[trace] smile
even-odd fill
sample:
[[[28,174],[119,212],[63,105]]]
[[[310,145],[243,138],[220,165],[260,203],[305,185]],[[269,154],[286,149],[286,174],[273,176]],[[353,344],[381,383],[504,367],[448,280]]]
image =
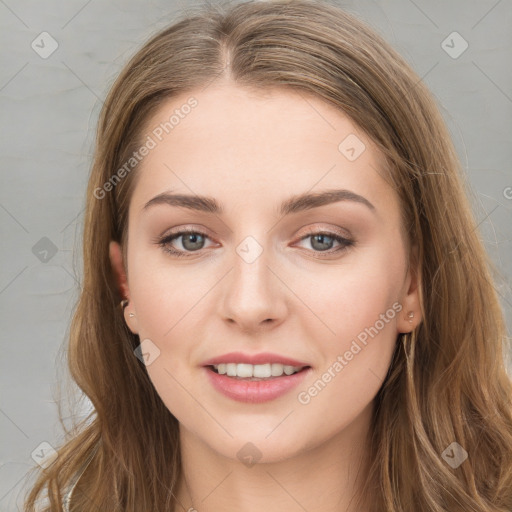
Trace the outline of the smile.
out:
[[[212,365],[214,371],[221,375],[226,375],[229,377],[241,378],[255,380],[276,378],[285,375],[291,375],[300,371],[305,367],[299,366],[299,367],[274,363],[259,364],[255,365],[243,363],[222,363],[224,364]]]
[[[262,403],[276,399],[284,395],[300,384],[312,370],[310,366],[302,367],[296,367],[274,364],[250,365],[246,364],[229,363],[202,367],[212,387],[223,395],[233,400],[248,403]],[[253,375],[264,375],[268,375],[264,377],[256,377]],[[271,375],[273,370],[276,375]],[[234,374],[230,376],[228,372]]]

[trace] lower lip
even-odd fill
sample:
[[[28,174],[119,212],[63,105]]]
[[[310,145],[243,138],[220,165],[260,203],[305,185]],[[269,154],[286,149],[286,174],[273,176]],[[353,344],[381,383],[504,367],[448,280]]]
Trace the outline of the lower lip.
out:
[[[229,398],[238,401],[248,403],[263,403],[277,398],[285,394],[297,386],[311,372],[311,367],[305,369],[289,376],[285,375],[266,380],[254,381],[238,379],[219,374],[215,372],[208,367],[204,367],[210,381],[215,389]]]

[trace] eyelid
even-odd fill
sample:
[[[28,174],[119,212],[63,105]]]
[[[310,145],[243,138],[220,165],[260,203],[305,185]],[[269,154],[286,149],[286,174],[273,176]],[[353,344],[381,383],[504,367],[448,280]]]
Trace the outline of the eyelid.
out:
[[[161,239],[176,234],[191,232],[206,235],[210,238],[214,238],[210,234],[209,230],[208,230],[202,226],[193,224],[187,224],[182,226],[178,226],[174,228],[164,230],[162,234],[158,235],[157,239]]]
[[[352,240],[353,238],[352,234],[346,229],[342,229],[338,227],[324,227],[317,225],[313,226],[308,226],[306,229],[305,235],[303,235],[298,239],[302,239],[305,236],[314,234],[318,234],[322,233],[327,234],[335,234],[340,237],[348,240]]]

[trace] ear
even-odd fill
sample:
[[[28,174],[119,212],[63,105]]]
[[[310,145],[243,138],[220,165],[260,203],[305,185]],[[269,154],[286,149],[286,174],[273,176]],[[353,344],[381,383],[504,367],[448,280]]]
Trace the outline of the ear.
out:
[[[411,260],[403,286],[401,300],[399,301],[402,306],[397,322],[397,328],[400,333],[408,333],[413,331],[422,321],[422,309],[421,284],[420,271],[417,256],[417,248],[413,248],[411,252]]]
[[[122,250],[120,244],[112,240],[109,245],[109,255],[111,264],[118,286],[121,297],[128,300],[128,304],[124,309],[124,315],[127,325],[134,334],[138,334],[136,316],[135,317],[134,305],[131,299],[130,294],[127,277],[124,265]]]
[[[122,251],[121,247],[119,243],[112,240],[109,245],[109,252],[110,260],[114,274],[115,275],[121,297],[129,300],[129,290],[128,286],[126,273],[124,268]]]

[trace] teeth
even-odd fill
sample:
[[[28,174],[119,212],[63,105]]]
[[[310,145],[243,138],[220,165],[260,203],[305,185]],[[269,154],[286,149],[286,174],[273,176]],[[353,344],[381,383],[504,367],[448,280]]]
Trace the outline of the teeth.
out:
[[[305,367],[297,367],[275,363],[270,363],[255,365],[240,363],[225,363],[217,365],[213,365],[214,369],[220,374],[225,374],[230,377],[249,378],[260,378],[279,377],[283,375],[291,375],[303,369]]]

